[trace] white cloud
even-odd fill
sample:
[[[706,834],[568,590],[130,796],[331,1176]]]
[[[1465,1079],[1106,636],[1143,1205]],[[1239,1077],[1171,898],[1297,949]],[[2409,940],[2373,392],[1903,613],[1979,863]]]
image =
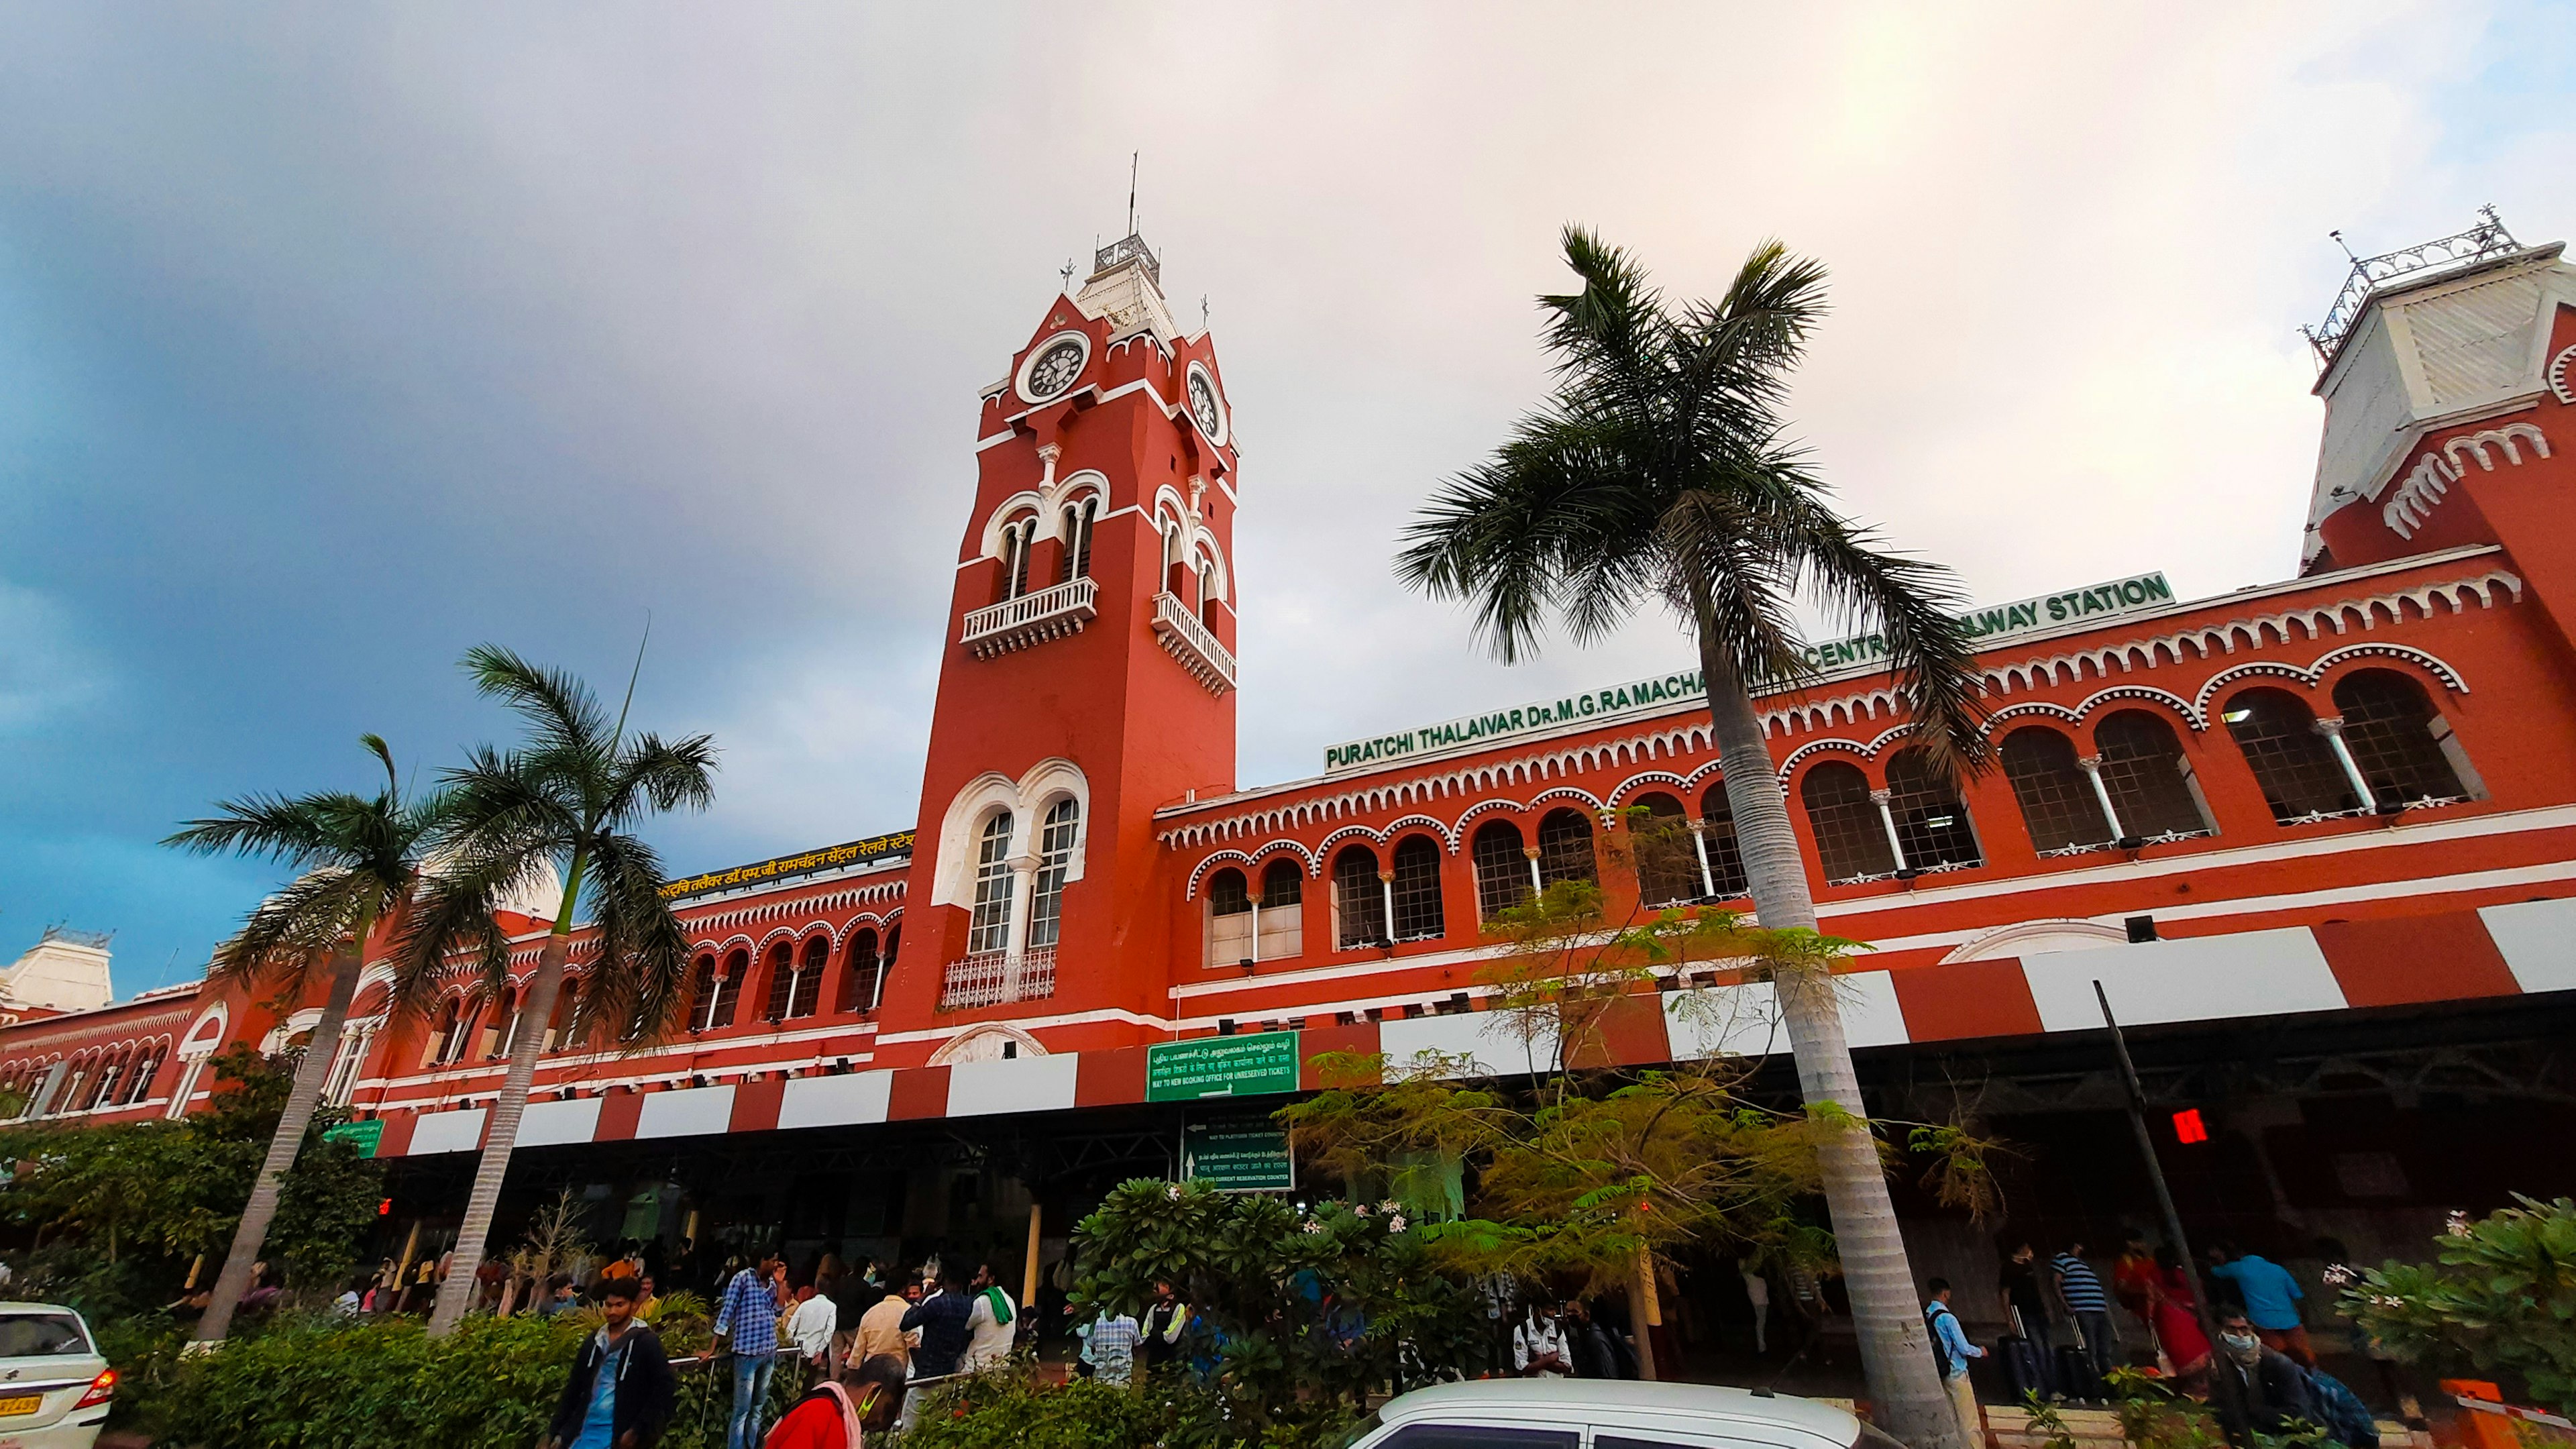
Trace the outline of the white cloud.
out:
[[[50,596],[0,579],[0,733],[25,733],[66,720],[102,700],[109,681],[103,666],[80,640],[69,611]]]

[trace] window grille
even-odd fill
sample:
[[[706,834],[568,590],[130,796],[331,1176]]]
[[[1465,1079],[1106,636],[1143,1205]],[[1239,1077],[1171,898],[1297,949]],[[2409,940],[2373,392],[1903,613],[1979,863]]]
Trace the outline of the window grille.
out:
[[[2230,698],[2221,713],[2278,823],[2285,824],[2308,817],[2356,812],[2361,806],[2330,746],[2315,730],[2313,713],[2300,700],[2278,689],[2249,689]]]
[[[1302,894],[1304,871],[1294,860],[1274,860],[1263,872],[1259,913],[1258,960],[1289,959],[1302,954]]]
[[[831,944],[827,936],[815,936],[806,942],[787,1013],[790,1019],[814,1016],[819,1009],[821,985],[826,970]]]
[[[796,985],[797,966],[794,949],[788,942],[779,942],[769,952],[768,992],[763,1014],[764,1019],[774,1023],[787,1017]]]
[[[1062,899],[1069,873],[1079,821],[1079,806],[1072,798],[1056,800],[1043,819],[1039,846],[1040,862],[1034,883],[1027,945],[1031,950],[1052,947],[1059,943]]]
[[[1894,854],[1865,775],[1854,765],[1831,759],[1810,768],[1801,782],[1801,798],[1817,843],[1819,863],[1829,884],[1870,876],[1892,874],[1896,868]]]
[[[1643,817],[1628,816],[1641,900],[1645,905],[1658,906],[1694,899],[1703,892],[1697,858],[1685,807],[1670,794],[1656,792],[1638,796],[1633,803],[1644,811]]]
[[[1393,939],[1400,941],[1431,939],[1444,935],[1446,929],[1440,882],[1440,847],[1427,835],[1410,835],[1398,842],[1393,854],[1394,876],[1391,887],[1394,916]]]
[[[1353,845],[1337,855],[1333,867],[1337,949],[1348,950],[1375,944],[1388,938],[1384,896],[1378,876],[1378,860],[1373,850]]]
[[[1496,819],[1480,826],[1471,838],[1470,855],[1477,881],[1480,917],[1489,922],[1501,912],[1525,901],[1532,890],[1531,864],[1524,851],[1523,837],[1516,824]]]
[[[1749,894],[1749,882],[1725,785],[1722,780],[1708,787],[1702,798],[1702,842],[1705,846],[1709,894],[1720,901]]]
[[[1065,546],[1060,567],[1058,583],[1069,582],[1076,578],[1089,576],[1093,533],[1099,507],[1097,496],[1086,498],[1079,504],[1063,511]]]
[[[2127,834],[2146,838],[2203,833],[2210,828],[2190,783],[2189,766],[2174,730],[2163,718],[2144,710],[2121,710],[2108,715],[2095,728],[2094,739],[2101,758],[2101,777]]]
[[[2342,738],[2378,802],[2403,804],[2429,799],[2457,799],[2469,794],[2435,737],[2432,726],[2438,716],[2421,686],[2405,676],[2384,670],[2363,670],[2347,676],[2336,684],[2332,695],[2344,722]]]
[[[863,929],[854,933],[845,949],[844,987],[839,1009],[846,1014],[869,1010],[875,999],[880,962],[878,958],[878,937],[873,930]]]
[[[720,977],[714,1008],[710,1018],[711,1028],[725,1028],[734,1024],[742,988],[751,970],[751,959],[748,952],[738,948],[727,956]],[[630,1038],[640,1023],[630,1023]]]
[[[968,946],[969,954],[1006,950],[1010,936],[1013,878],[1006,860],[1013,823],[1011,812],[999,811],[986,822],[980,836]]]
[[[2074,743],[2056,730],[2032,725],[2007,735],[1999,752],[2003,771],[2013,788],[2034,849],[2041,853],[2110,842],[2114,836],[2091,782],[2078,763]]]
[[[1953,784],[1936,775],[1924,750],[1913,746],[1890,757],[1887,772],[1890,795],[1888,805],[1908,866],[1918,870],[1947,865],[1972,866],[1982,861],[1969,816]]]
[[[698,976],[688,992],[688,1024],[703,1032],[716,1023],[716,957],[698,957]]]
[[[1206,964],[1211,967],[1231,966],[1254,957],[1252,936],[1255,908],[1243,872],[1229,867],[1210,876],[1206,895],[1209,926]]]
[[[1542,819],[1537,834],[1540,889],[1565,881],[1598,882],[1591,821],[1586,813],[1572,809],[1557,809]]]

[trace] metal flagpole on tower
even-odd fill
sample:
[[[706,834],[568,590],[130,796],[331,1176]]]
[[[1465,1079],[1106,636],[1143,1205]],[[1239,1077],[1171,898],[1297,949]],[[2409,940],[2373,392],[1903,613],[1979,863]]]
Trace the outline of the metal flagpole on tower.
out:
[[[1135,236],[1137,232],[1136,205],[1137,201],[1137,177],[1141,151],[1131,153],[1131,187],[1128,212],[1128,236]]]

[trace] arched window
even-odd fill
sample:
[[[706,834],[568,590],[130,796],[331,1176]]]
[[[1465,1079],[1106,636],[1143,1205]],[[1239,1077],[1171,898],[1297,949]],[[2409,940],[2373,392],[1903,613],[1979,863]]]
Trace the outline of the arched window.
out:
[[[1006,525],[1002,534],[1002,578],[1001,599],[1006,600],[1021,596],[1028,591],[1037,523],[1036,517],[1029,516]]]
[[[1470,855],[1477,882],[1480,916],[1487,921],[1527,899],[1535,885],[1533,864],[1526,854],[1521,831],[1510,821],[1492,820],[1479,827],[1471,838]]]
[[[1372,945],[1388,939],[1385,894],[1379,879],[1378,857],[1369,847],[1354,845],[1343,850],[1335,859],[1333,867],[1337,949],[1347,950]]]
[[[864,928],[853,933],[845,949],[844,985],[838,1008],[843,1013],[855,1013],[871,1009],[876,999],[877,980],[881,965],[878,955],[878,937],[875,931]]]
[[[695,962],[690,1023],[694,1030],[712,1029],[720,988],[716,958],[712,953],[699,956]]]
[[[1302,954],[1302,890],[1304,871],[1295,860],[1277,859],[1264,869],[1257,915],[1257,956],[1261,960],[1290,959]]]
[[[1009,944],[1012,908],[1012,873],[1006,859],[1014,820],[1009,811],[998,811],[986,822],[980,834],[968,946],[970,953],[1004,951]]]
[[[1828,883],[1841,883],[1864,877],[1892,874],[1897,868],[1893,849],[1865,776],[1854,764],[1831,759],[1809,768],[1801,783],[1801,798],[1817,843],[1820,866]]]
[[[2341,735],[2378,804],[2405,804],[2428,799],[2455,799],[2471,795],[2454,763],[2457,741],[2419,684],[2402,674],[2384,670],[2362,670],[2338,681],[2332,695],[2344,722]]]
[[[1977,865],[1982,859],[1968,815],[1953,783],[1937,775],[1921,747],[1909,747],[1891,756],[1886,773],[1890,791],[1888,807],[1907,866],[1920,871],[1942,865]]]
[[[567,976],[562,981],[541,1051],[552,1052],[566,1048],[571,1044],[573,1027],[578,1017],[583,983],[580,978]],[[712,954],[698,958],[697,968],[700,987],[692,996],[691,1025],[696,1024],[711,993],[714,962]]]
[[[1720,781],[1707,788],[1701,800],[1703,827],[1699,842],[1704,849],[1706,894],[1720,901],[1749,894],[1749,883],[1724,781]]]
[[[1219,593],[1215,565],[1212,559],[1203,556],[1199,559],[1196,579],[1198,608],[1203,623],[1213,627],[1216,620]]]
[[[1208,918],[1206,964],[1210,967],[1231,966],[1254,958],[1253,945],[1255,906],[1242,871],[1229,867],[1208,877],[1206,903]]]
[[[822,981],[826,971],[831,945],[829,936],[818,935],[808,939],[803,948],[796,986],[791,996],[788,1014],[790,1019],[814,1016],[819,1008]]]
[[[435,1019],[434,1032],[425,1066],[449,1064],[461,1052],[467,1023],[463,1003],[451,997],[442,1007]]]
[[[1701,874],[1685,808],[1678,799],[1666,793],[1654,792],[1638,796],[1633,803],[1645,813],[1629,817],[1641,901],[1651,907],[1694,899],[1702,893]]]
[[[2095,727],[2094,736],[2101,762],[2100,775],[2125,835],[2144,838],[2205,833],[2211,828],[2191,780],[2190,766],[2173,728],[2162,718],[2145,710],[2114,711]]]
[[[1057,800],[1044,816],[1039,841],[1040,861],[1033,885],[1027,948],[1035,950],[1055,947],[1060,939],[1062,901],[1069,874],[1079,823],[1079,805],[1069,797]]]
[[[2034,849],[2041,854],[2108,843],[2115,837],[2090,780],[2078,764],[2074,743],[2055,729],[2030,725],[2007,734],[1999,751],[2003,771],[2013,788]]]
[[[747,949],[735,948],[725,959],[710,1021],[711,1028],[720,1029],[734,1025],[741,993],[751,970],[751,957]]]
[[[1093,535],[1100,505],[1098,495],[1084,497],[1079,504],[1067,507],[1063,513],[1064,550],[1060,567],[1059,584],[1089,575]]]
[[[768,987],[762,1013],[763,1020],[774,1022],[784,1019],[789,1009],[796,984],[797,964],[794,947],[790,942],[783,941],[773,944],[768,953]]]
[[[1538,870],[1541,889],[1565,881],[1597,882],[1598,876],[1593,847],[1592,823],[1585,812],[1562,807],[1544,816],[1537,830]]]
[[[2314,717],[2305,703],[2279,689],[2258,688],[2242,691],[2229,699],[2221,715],[2242,753],[2278,823],[2285,824],[2312,816],[2351,813],[2361,805],[2327,741],[2314,729]]]
[[[1394,877],[1391,886],[1394,940],[1401,941],[1432,939],[1442,936],[1446,929],[1440,881],[1440,847],[1431,837],[1417,834],[1400,839],[1393,852]]]

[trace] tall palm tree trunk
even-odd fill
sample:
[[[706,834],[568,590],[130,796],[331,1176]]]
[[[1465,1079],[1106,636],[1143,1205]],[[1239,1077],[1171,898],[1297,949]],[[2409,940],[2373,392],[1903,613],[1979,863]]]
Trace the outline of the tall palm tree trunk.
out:
[[[475,1286],[475,1271],[482,1262],[491,1225],[531,1086],[535,1066],[559,993],[569,949],[571,902],[580,880],[577,860],[568,881],[564,908],[543,949],[524,1004],[514,1024],[511,1052],[501,1091],[493,1105],[482,1152],[446,1280],[441,1283],[428,1326],[429,1334],[440,1337],[452,1331],[466,1314]]]
[[[323,1011],[299,1065],[282,1114],[195,1335],[197,1342],[214,1343],[225,1339],[238,1302],[252,1287],[252,1274],[279,1203],[283,1177],[294,1165],[337,1052],[345,1021],[360,981],[367,926],[360,926],[356,946],[335,968]]]
[[[1819,1145],[1820,1171],[1877,1422],[1914,1449],[1968,1449],[1936,1369],[1874,1138],[1871,1134],[1830,977],[1781,975],[1774,986],[1792,1047],[1804,1100],[1812,1108],[1831,1103],[1848,1114],[1844,1131],[1827,1131]],[[1764,928],[1815,928],[1816,917],[1802,857],[1752,695],[1704,624],[1700,634],[1703,671],[1729,802],[1757,916]]]

